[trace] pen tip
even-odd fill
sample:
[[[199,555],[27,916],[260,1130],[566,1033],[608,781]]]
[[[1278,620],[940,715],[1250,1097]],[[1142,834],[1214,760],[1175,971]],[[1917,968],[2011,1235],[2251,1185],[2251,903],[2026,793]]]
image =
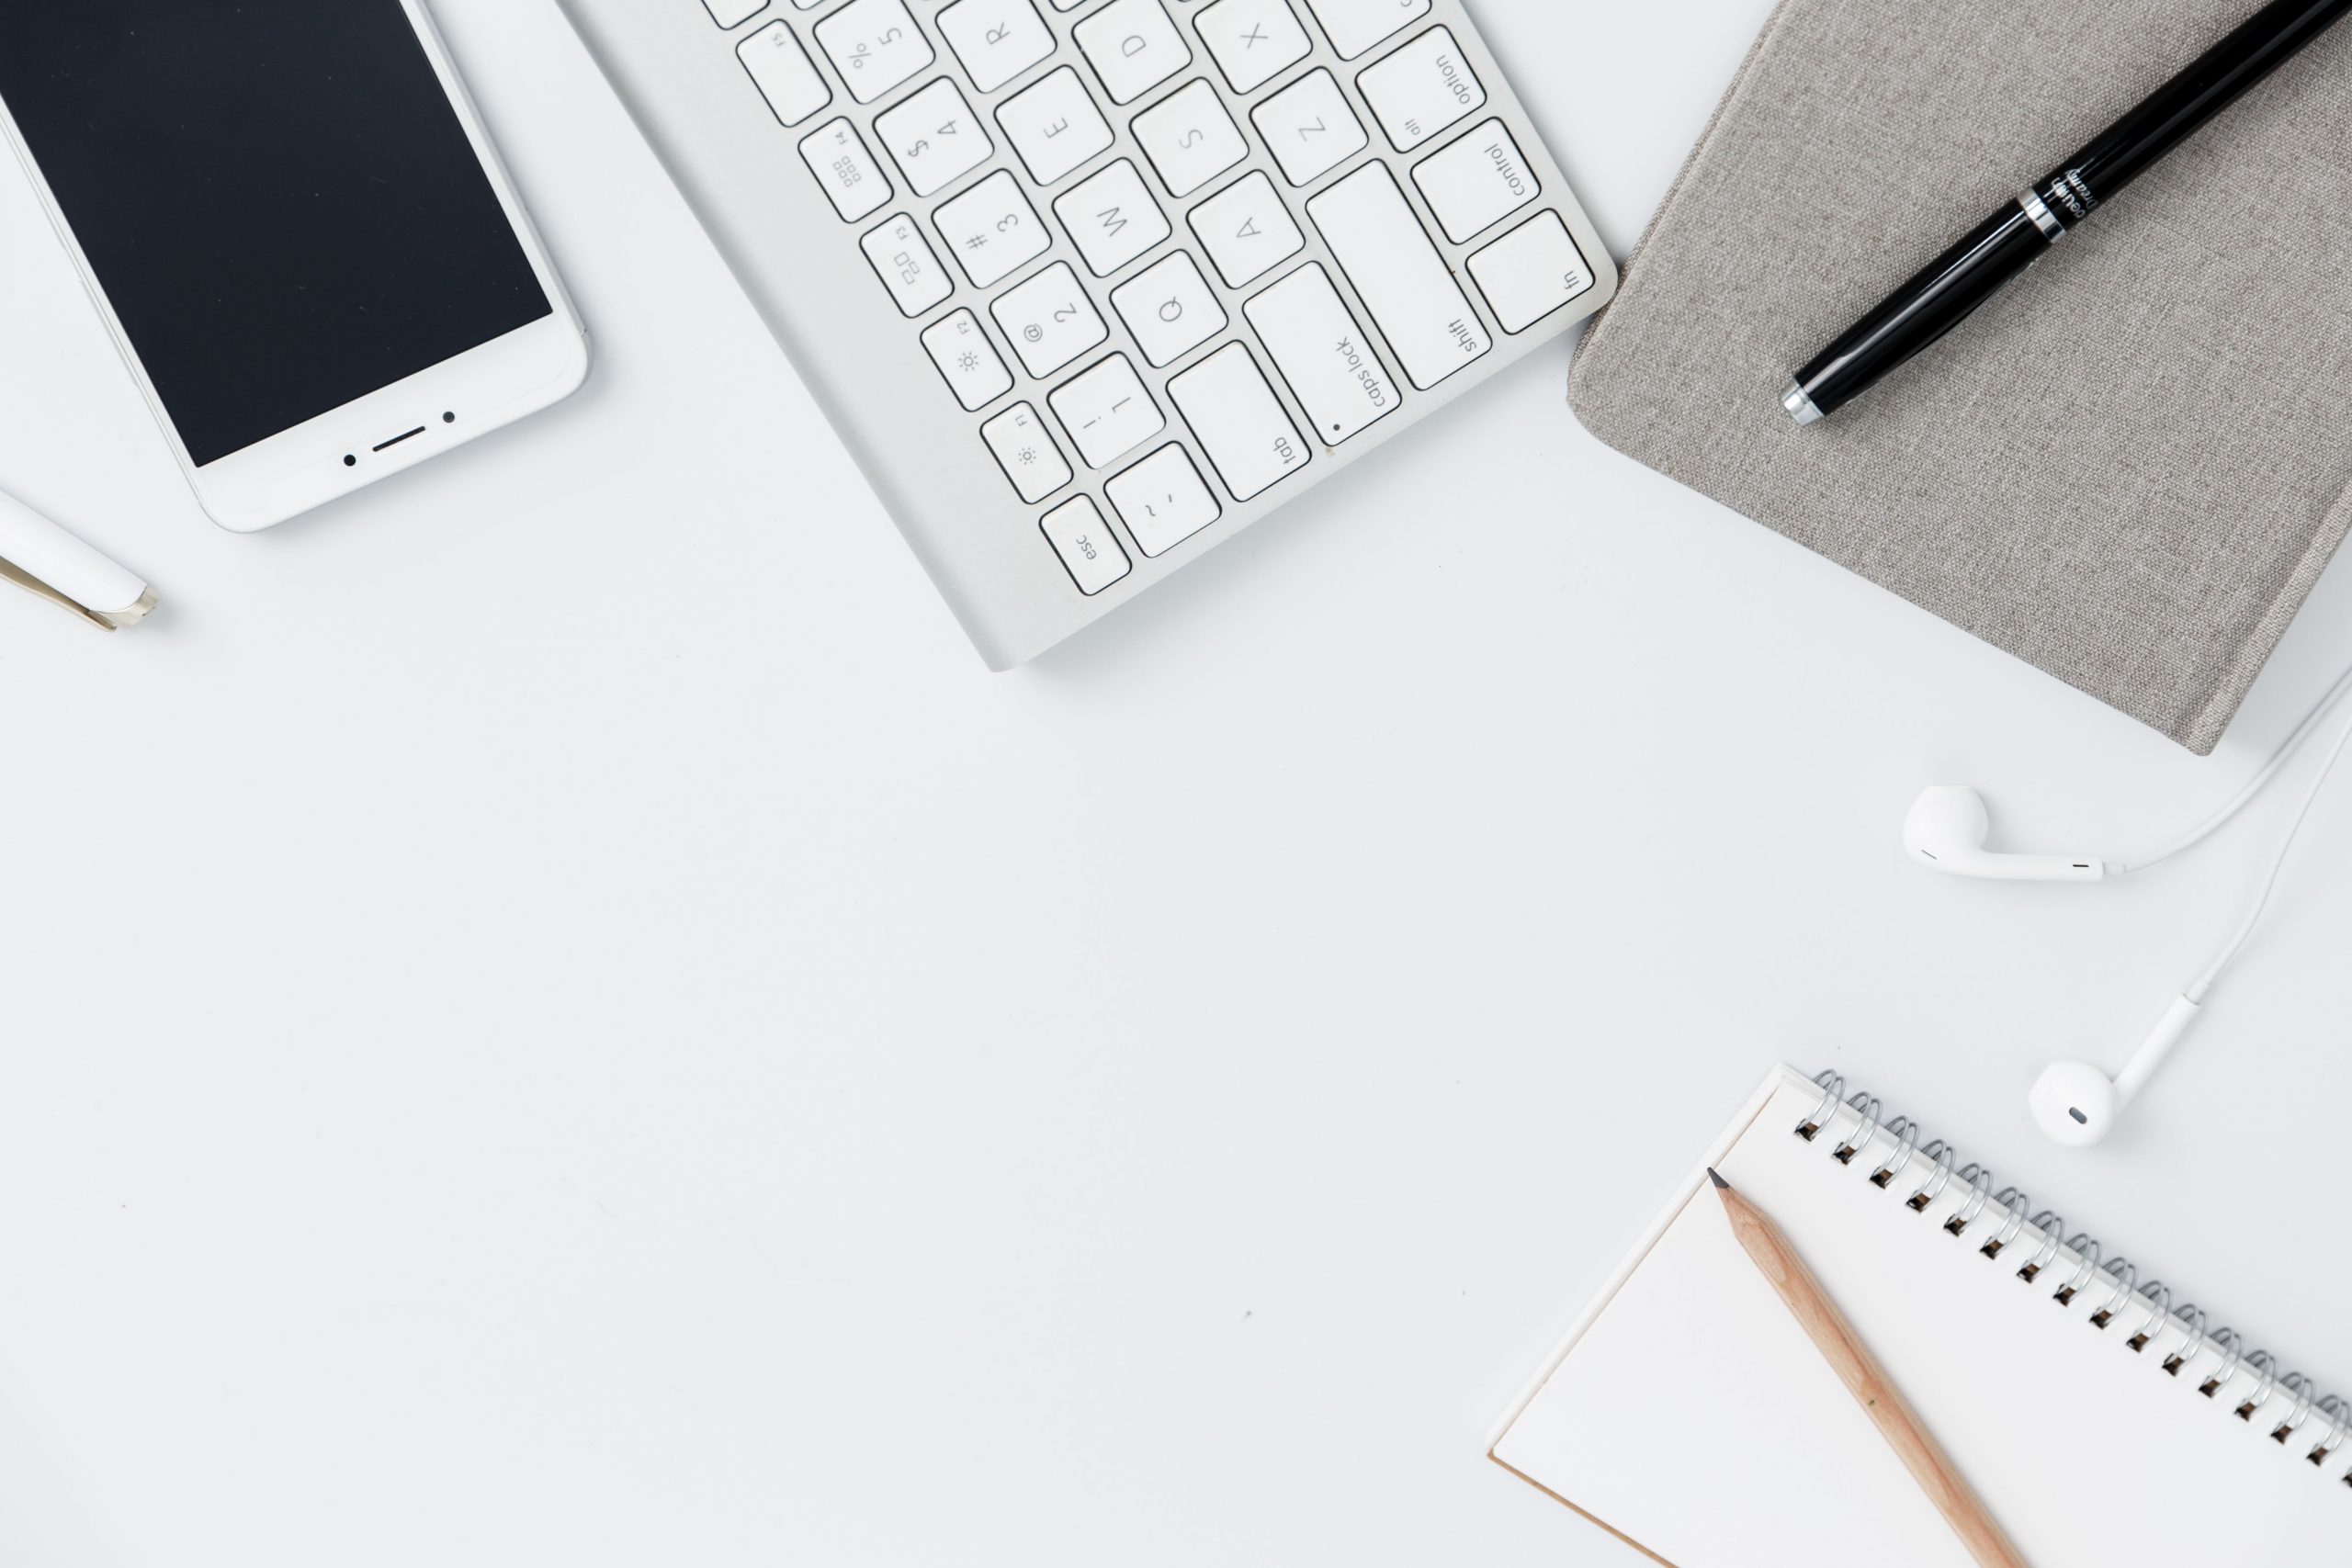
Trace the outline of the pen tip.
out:
[[[1715,1188],[1719,1190],[1728,1190],[1729,1186],[1728,1182],[1713,1168],[1708,1168],[1707,1174]]]

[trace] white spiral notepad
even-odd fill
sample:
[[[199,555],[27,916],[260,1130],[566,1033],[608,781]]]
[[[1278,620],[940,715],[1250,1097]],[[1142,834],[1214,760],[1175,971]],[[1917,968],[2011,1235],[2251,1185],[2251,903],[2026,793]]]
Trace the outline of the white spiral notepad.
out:
[[[1489,1448],[1492,1459],[1673,1568],[1811,1568],[1847,1558],[1923,1568],[1972,1568],[1969,1555],[1737,1243],[1703,1173],[1711,1164],[1777,1221],[1971,1484],[2034,1568],[2352,1563],[2352,1406],[2251,1346],[2152,1270],[2113,1256],[1904,1117],[1884,1118],[1875,1099],[1781,1066],[1751,1101],[1508,1416]]]

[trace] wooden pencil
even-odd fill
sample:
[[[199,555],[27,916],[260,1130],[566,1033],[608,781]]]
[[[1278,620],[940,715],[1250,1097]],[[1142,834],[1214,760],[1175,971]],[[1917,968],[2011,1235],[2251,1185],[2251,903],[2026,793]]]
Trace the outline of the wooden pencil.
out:
[[[1728,1213],[1735,1235],[1751,1258],[1982,1568],[2029,1568],[2020,1555],[1885,1374],[1776,1224],[1711,1168],[1708,1173]]]

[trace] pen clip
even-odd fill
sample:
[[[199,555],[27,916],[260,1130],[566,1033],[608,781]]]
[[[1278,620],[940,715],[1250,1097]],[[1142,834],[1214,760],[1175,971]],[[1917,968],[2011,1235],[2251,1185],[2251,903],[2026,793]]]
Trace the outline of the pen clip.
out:
[[[39,597],[49,600],[110,633],[141,621],[157,604],[157,596],[152,589],[147,589],[130,607],[118,612],[101,612],[90,608],[8,559],[0,557],[0,578],[11,581]]]
[[[77,536],[5,493],[0,493],[0,576],[38,596],[51,600],[105,630],[114,631],[141,621],[155,605],[157,597],[143,580],[97,551]]]

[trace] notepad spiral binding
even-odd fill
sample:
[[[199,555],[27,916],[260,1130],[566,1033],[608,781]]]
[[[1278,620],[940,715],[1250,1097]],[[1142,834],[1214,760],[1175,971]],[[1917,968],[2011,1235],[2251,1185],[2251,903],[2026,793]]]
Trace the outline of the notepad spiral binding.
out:
[[[2068,1235],[2064,1218],[2051,1210],[2035,1211],[2029,1194],[2013,1185],[1995,1192],[1991,1169],[1975,1163],[1960,1165],[1956,1151],[1941,1138],[1921,1143],[1922,1126],[1905,1115],[1883,1120],[1880,1099],[1859,1091],[1848,1097],[1842,1075],[1825,1070],[1812,1080],[1824,1091],[1820,1104],[1792,1133],[1809,1144],[1834,1134],[1829,1157],[1850,1167],[1882,1132],[1892,1145],[1869,1167],[1868,1180],[1889,1192],[1916,1158],[1922,1165],[1903,1202],[1923,1215],[1958,1181],[1967,1191],[1942,1228],[1956,1238],[1974,1239],[1988,1208],[2002,1211],[1976,1251],[1993,1262],[2031,1249],[2015,1276],[2030,1289],[2064,1257],[2073,1259],[2052,1298],[2069,1307],[2086,1288],[2109,1292],[2086,1321],[2102,1332],[2120,1323],[2132,1330],[2119,1340],[2130,1351],[2153,1357],[2150,1364],[2213,1400],[2244,1371],[2252,1382],[2231,1408],[2241,1422],[2266,1427],[2272,1441],[2291,1451],[2310,1441],[2305,1459],[2322,1472],[2352,1457],[2352,1398],[2322,1393],[2309,1376],[2283,1371],[2268,1350],[2248,1349],[2242,1336],[2230,1327],[2210,1328],[2207,1313],[2193,1303],[2174,1306],[2173,1292],[2160,1279],[2140,1283],[2136,1267],[2122,1255],[2103,1260],[2101,1243],[2083,1232]],[[2282,1414],[2272,1423],[2260,1419],[2277,1395]],[[1842,1133],[1836,1131],[1841,1111],[1854,1118]],[[2352,1468],[2341,1482],[2352,1491]]]

